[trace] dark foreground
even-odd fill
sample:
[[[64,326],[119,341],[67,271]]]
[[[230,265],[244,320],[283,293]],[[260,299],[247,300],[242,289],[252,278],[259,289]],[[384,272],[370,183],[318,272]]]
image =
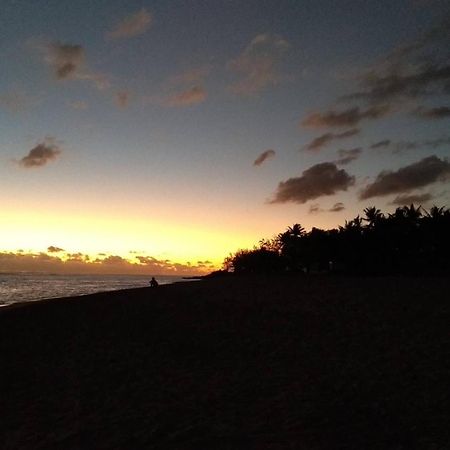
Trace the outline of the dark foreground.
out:
[[[362,279],[312,277],[308,279],[223,279],[104,294],[32,304],[0,311],[1,382],[0,387],[0,448],[5,449],[271,449],[344,449],[441,450],[450,448],[449,414],[450,282],[443,279],[374,278]]]

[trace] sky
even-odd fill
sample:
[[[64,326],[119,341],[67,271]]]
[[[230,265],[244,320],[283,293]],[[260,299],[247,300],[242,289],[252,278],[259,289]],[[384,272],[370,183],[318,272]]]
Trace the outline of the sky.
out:
[[[165,274],[197,274],[219,267],[226,256],[285,230],[296,222],[307,228],[333,228],[373,205],[388,213],[403,204],[450,205],[450,3],[443,0],[288,0],[131,1],[2,0],[0,23],[0,271],[36,271]]]

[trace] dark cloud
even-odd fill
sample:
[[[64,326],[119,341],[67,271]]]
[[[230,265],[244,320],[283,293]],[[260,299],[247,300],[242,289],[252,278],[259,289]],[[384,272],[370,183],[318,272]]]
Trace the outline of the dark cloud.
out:
[[[414,111],[414,114],[420,117],[428,119],[441,119],[445,118],[450,117],[450,107],[442,106],[444,107],[426,108],[422,107],[418,108]]]
[[[365,89],[345,96],[341,99],[348,100],[365,100],[374,103],[383,103],[392,102],[399,98],[407,99],[416,98],[420,96],[435,94],[442,94],[447,91],[450,80],[450,65],[426,65],[416,69],[413,73],[406,74],[399,71],[387,74],[380,74],[374,71],[366,75],[363,85]]]
[[[364,72],[357,80],[359,88],[340,99],[346,101],[350,100],[363,102],[371,107],[378,105],[391,105],[392,109],[401,110],[409,107],[411,101],[416,101],[426,97],[450,94],[450,69],[448,45],[450,41],[450,19],[448,18],[424,33],[414,40],[397,47]]]
[[[193,87],[178,93],[171,95],[164,103],[165,106],[174,107],[180,107],[189,106],[200,103],[206,100],[207,94],[206,90],[200,86],[195,86]]]
[[[259,166],[264,162],[269,159],[274,157],[276,153],[272,148],[261,153],[255,160],[253,164],[255,166]]]
[[[436,155],[432,155],[417,162],[401,168],[396,171],[382,171],[376,178],[374,182],[370,184],[360,193],[359,198],[363,200],[369,198],[388,195],[398,193],[403,193],[432,184],[436,182],[449,180],[450,174],[450,163],[445,159],[441,160]]]
[[[254,95],[262,91],[268,87],[278,84],[283,78],[279,72],[279,66],[283,55],[289,47],[288,42],[279,36],[270,34],[259,34],[254,38],[237,58],[229,62],[227,67],[234,72],[241,75],[241,79],[234,83],[231,87],[232,92],[242,95]]]
[[[111,31],[106,34],[107,38],[112,39],[119,39],[130,38],[135,36],[140,35],[146,32],[150,26],[152,22],[152,16],[144,7],[141,10],[126,17],[117,24]]]
[[[355,160],[358,159],[362,152],[362,148],[358,147],[359,148],[347,149],[341,149],[337,152],[339,157],[340,158],[334,162],[338,165],[346,165]]]
[[[391,141],[387,139],[376,142],[368,147],[371,149],[375,149],[388,147],[391,143]]]
[[[345,209],[345,205],[341,202],[337,202],[327,211],[332,212],[339,212]]]
[[[323,211],[319,204],[315,203],[316,204],[311,204],[309,208],[309,214],[317,214]]]
[[[281,203],[292,202],[301,204],[313,199],[323,196],[332,195],[339,191],[346,191],[350,186],[354,185],[355,177],[350,175],[343,169],[339,170],[335,164],[330,162],[325,162],[313,166],[303,172],[300,177],[292,178],[279,183],[278,187],[273,200],[269,203]]]
[[[60,155],[62,151],[60,147],[56,144],[54,138],[46,138],[43,142],[38,144],[33,148],[29,152],[29,153],[18,162],[21,166],[25,168],[40,167],[45,165],[49,162],[56,159]]]
[[[73,78],[77,72],[85,62],[85,53],[83,47],[80,45],[64,44],[56,42],[50,45],[48,49],[47,61],[53,66],[55,77],[60,80],[68,78]]]
[[[444,146],[450,145],[450,137],[443,137],[419,141],[395,141],[387,140],[381,141],[370,146],[371,149],[385,149],[390,151],[395,154],[401,153],[407,151],[419,149],[435,149]]]
[[[366,109],[362,109],[359,107],[355,107],[349,108],[343,111],[327,111],[323,113],[313,113],[306,117],[302,122],[302,126],[311,128],[330,127],[350,127],[358,125],[363,119],[377,119],[385,116],[390,112],[390,107],[386,105],[375,105],[377,106],[372,106]]]
[[[431,200],[434,197],[429,193],[424,193],[422,194],[399,195],[392,200],[391,204],[401,206],[413,204],[418,204],[425,203]]]
[[[48,252],[51,253],[56,253],[63,252],[64,250],[64,249],[54,246],[49,246],[47,249]]]
[[[313,151],[318,151],[324,146],[333,141],[353,136],[359,134],[360,130],[356,128],[352,128],[341,133],[326,133],[314,139],[309,143],[305,147],[306,150]]]
[[[85,60],[85,50],[81,45],[73,44],[64,44],[57,42],[46,46],[45,50],[45,60],[53,70],[56,80],[83,80],[91,82],[99,89],[109,88],[110,84],[106,76],[102,74],[92,72],[86,65]]]

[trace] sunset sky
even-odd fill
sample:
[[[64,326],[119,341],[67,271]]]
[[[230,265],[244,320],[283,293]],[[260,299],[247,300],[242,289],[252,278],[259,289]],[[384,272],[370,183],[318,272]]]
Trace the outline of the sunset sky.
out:
[[[196,273],[218,267],[230,252],[253,246],[260,238],[269,238],[294,223],[325,228],[335,227],[373,205],[390,212],[399,204],[450,205],[450,2],[442,0],[380,0],[354,1],[288,0],[132,1],[2,0],[0,15],[0,271],[43,270],[118,273]]]

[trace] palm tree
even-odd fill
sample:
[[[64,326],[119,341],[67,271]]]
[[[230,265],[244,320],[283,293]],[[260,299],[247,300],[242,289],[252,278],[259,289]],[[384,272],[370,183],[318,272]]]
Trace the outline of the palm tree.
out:
[[[373,228],[380,223],[383,218],[384,220],[384,216],[382,212],[374,206],[373,207],[369,207],[364,209],[365,217],[363,220],[367,222],[369,228]]]

